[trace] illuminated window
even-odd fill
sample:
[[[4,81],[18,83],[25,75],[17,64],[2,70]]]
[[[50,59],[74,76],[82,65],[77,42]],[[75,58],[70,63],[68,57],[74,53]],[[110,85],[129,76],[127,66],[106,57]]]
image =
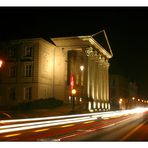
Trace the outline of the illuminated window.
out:
[[[32,65],[30,64],[26,64],[24,68],[24,76],[27,77],[31,77],[32,75]]]
[[[9,77],[16,77],[16,66],[11,66],[9,69]]]
[[[24,100],[31,100],[32,98],[32,88],[31,87],[27,87],[25,88],[24,89]]]

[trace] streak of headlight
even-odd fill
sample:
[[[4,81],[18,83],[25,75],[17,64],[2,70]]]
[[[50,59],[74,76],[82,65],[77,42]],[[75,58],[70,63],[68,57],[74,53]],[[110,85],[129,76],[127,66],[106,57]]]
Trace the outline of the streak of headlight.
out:
[[[42,129],[36,130],[33,132],[41,132],[49,130],[49,128],[46,128]]]
[[[72,120],[74,121],[69,120],[67,121],[59,122],[49,123],[51,122],[48,123],[36,125],[28,126],[19,127],[4,129],[0,130],[0,133],[5,133],[18,131],[25,130],[34,129],[39,128],[43,128],[52,126],[56,126],[65,124],[74,123],[87,121],[92,120],[96,120],[96,118],[83,118],[85,119],[80,118],[82,119]],[[17,127],[17,124],[16,125]]]
[[[13,137],[16,136],[21,135],[21,133],[17,133],[15,134],[11,134],[3,136],[7,138],[9,137]]]
[[[103,112],[97,113],[99,112],[95,113],[82,114],[70,115],[60,116],[46,117],[34,118],[20,119],[13,119],[5,120],[1,120],[0,123],[6,123],[21,122],[28,122],[35,121],[50,120],[59,119],[68,118],[81,117],[88,116],[97,115],[101,115],[106,114],[114,112],[112,111],[110,112]]]
[[[148,108],[137,108],[129,110],[124,110],[120,112],[116,112],[111,114],[102,115],[101,118],[106,119],[114,117],[119,117],[120,116],[132,114],[138,113],[142,113],[146,111],[148,111]],[[94,115],[94,117],[95,117],[95,116]]]
[[[16,124],[10,125],[6,125],[0,126],[0,129],[12,128],[19,127],[27,126],[38,125],[42,124],[55,123],[64,123],[68,121],[70,122],[82,120],[80,119],[90,119],[90,117],[84,117],[82,118],[74,118],[70,119],[72,118],[68,119],[58,120],[44,121],[37,122],[27,123]]]
[[[105,112],[101,112],[97,113],[99,112],[94,113],[82,114],[70,115],[60,116],[46,117],[36,118],[20,119],[13,119],[5,120],[1,120],[0,123],[7,123],[22,122],[26,122],[37,121],[52,120],[71,118],[80,117],[87,117],[87,116],[96,118],[101,117],[108,116],[121,115],[125,115],[141,112],[148,111],[148,108],[138,108],[136,109],[127,110],[113,111]]]

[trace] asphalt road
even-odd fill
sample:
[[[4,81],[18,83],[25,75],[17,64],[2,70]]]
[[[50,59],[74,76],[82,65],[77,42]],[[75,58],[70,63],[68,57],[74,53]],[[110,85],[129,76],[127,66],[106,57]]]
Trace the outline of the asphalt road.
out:
[[[106,118],[94,120],[84,121],[76,123],[71,123],[54,126],[48,126],[39,128],[35,128],[11,132],[1,133],[0,134],[0,141],[144,141],[148,140],[148,115],[147,113],[143,114],[141,113],[137,113],[139,114],[133,114],[116,117]],[[14,125],[9,123],[8,123],[5,125]],[[35,123],[35,121],[31,121],[33,122],[28,122],[31,123]],[[4,129],[2,128],[0,131],[0,132]],[[20,124],[25,123],[24,121]]]
[[[119,123],[100,130],[98,130],[95,132],[89,135],[86,135],[86,136],[73,139],[73,141],[147,141],[148,139],[148,115],[146,114],[142,115],[137,115],[133,116],[130,118]],[[139,116],[141,117],[138,117]]]

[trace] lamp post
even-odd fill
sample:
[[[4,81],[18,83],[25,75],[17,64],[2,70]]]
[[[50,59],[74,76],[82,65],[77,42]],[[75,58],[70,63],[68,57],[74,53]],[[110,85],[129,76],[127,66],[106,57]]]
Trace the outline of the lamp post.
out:
[[[119,108],[121,111],[122,107],[123,99],[121,99],[123,98],[119,99]]]
[[[132,101],[133,99],[132,104],[133,109],[135,106],[135,97],[132,97]]]
[[[72,112],[76,111],[75,110],[75,99],[76,89],[72,89]]]
[[[81,96],[79,97],[83,98],[83,87],[84,83],[83,85],[84,81],[84,74],[83,76],[84,66],[82,64],[80,67],[81,74],[80,77],[80,82],[81,92]]]

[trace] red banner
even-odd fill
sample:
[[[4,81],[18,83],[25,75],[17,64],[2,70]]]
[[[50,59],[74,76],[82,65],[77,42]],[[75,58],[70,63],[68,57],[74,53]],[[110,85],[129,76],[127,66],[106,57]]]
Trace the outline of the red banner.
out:
[[[71,74],[70,79],[70,92],[72,92],[72,90],[74,87],[74,78],[73,74]]]

